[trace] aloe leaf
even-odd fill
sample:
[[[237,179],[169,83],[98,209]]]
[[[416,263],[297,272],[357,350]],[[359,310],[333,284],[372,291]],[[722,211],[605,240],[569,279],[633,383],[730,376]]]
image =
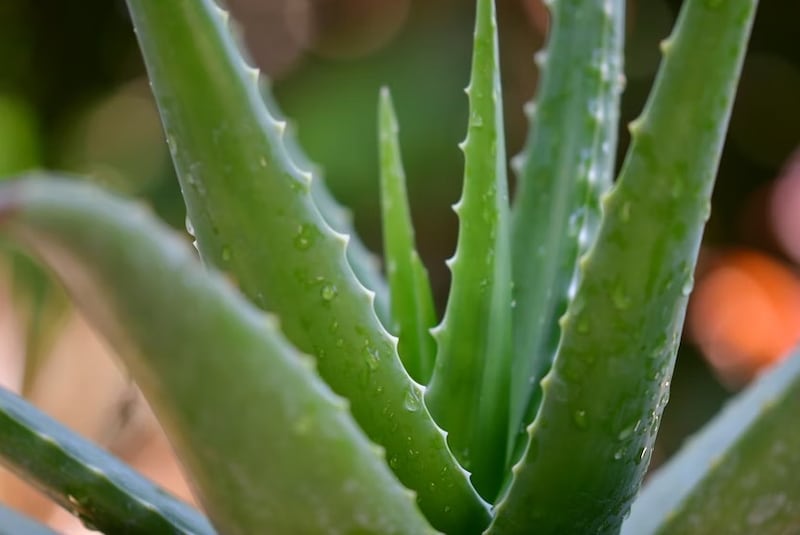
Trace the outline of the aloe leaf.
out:
[[[529,442],[522,460],[514,467],[512,484],[498,507],[490,533],[527,533],[533,525],[538,533],[616,533],[646,470],[661,415],[668,398],[669,384],[704,223],[709,214],[711,190],[757,1],[711,2],[692,0],[684,4],[673,34],[664,44],[664,59],[644,114],[631,125],[633,139],[619,181],[603,203],[604,215],[596,242],[580,262],[581,282],[562,322],[563,333],[554,366],[543,381],[543,401],[529,432]]]
[[[384,88],[381,93],[379,109],[381,184],[381,204],[385,254],[391,294],[392,325],[399,339],[398,350],[406,370],[418,382],[425,384],[430,380],[437,346],[429,331],[435,326],[436,318],[431,287],[426,270],[419,257],[414,244],[414,235],[398,138],[398,125],[388,89]]]
[[[472,480],[479,492],[490,500],[496,495],[502,479],[506,453],[509,370],[511,358],[511,270],[509,236],[509,216],[501,87],[499,74],[496,18],[493,0],[478,0],[471,81],[466,91],[470,99],[470,114],[467,138],[461,146],[465,156],[465,173],[462,197],[454,208],[461,221],[456,252],[449,263],[452,273],[452,285],[443,321],[435,330],[438,352],[433,376],[426,397],[433,415],[448,433],[448,442],[459,460],[472,474]]]
[[[310,194],[310,175],[297,169],[282,141],[285,124],[274,120],[266,108],[257,83],[257,72],[245,65],[225,23],[227,15],[210,0],[129,0],[128,3],[170,145],[199,249],[204,260],[233,275],[246,297],[280,316],[283,332],[299,349],[315,356],[320,374],[334,391],[350,400],[353,415],[370,438],[386,448],[390,466],[407,487],[417,492],[420,507],[437,529],[455,532],[480,530],[488,521],[488,511],[448,449],[444,436],[422,402],[421,387],[408,376],[397,355],[395,339],[384,329],[373,310],[373,297],[354,276],[345,256],[347,237],[333,231],[320,214]]]
[[[58,535],[54,531],[48,528],[48,527],[9,508],[0,504],[0,534],[5,535]]]
[[[626,535],[722,533],[731,534],[757,533],[766,535],[790,533],[797,529],[800,516],[800,486],[796,477],[800,466],[800,428],[797,424],[797,416],[800,411],[800,353],[797,353],[759,379],[733,400],[673,458],[653,475],[633,504],[630,517],[624,522],[622,533]]]
[[[334,526],[345,532],[428,533],[432,531],[415,504],[412,493],[403,488],[386,465],[382,450],[369,442],[347,411],[347,405],[315,375],[310,359],[303,357],[285,341],[274,322],[241,298],[222,276],[206,271],[184,243],[142,209],[77,182],[32,179],[0,188],[0,218],[5,232],[35,252],[60,277],[79,306],[115,347],[157,414],[196,487],[197,493],[218,531],[225,533],[324,533]]]
[[[326,186],[321,168],[312,161],[301,148],[296,137],[293,124],[285,118],[267,85],[262,82],[261,93],[266,105],[276,120],[288,122],[282,138],[286,150],[291,160],[301,169],[309,170],[313,176],[311,183],[311,196],[321,215],[334,231],[349,236],[346,251],[347,259],[357,279],[368,289],[374,293],[374,308],[377,315],[384,325],[390,325],[391,318],[388,287],[380,271],[380,260],[366,248],[355,232],[352,220],[352,212],[338,203]]]
[[[368,250],[355,233],[352,222],[352,213],[337,202],[325,185],[321,173],[315,170],[310,190],[313,201],[325,221],[334,231],[349,236],[346,248],[346,258],[356,277],[361,284],[370,291],[374,293],[374,311],[384,326],[391,324],[389,289],[380,271],[380,259]]]
[[[0,460],[12,471],[33,484],[60,505],[78,517],[88,527],[110,533],[163,533],[214,534],[213,528],[199,512],[160,489],[113,456],[59,424],[22,399],[4,389],[0,390]]]
[[[556,0],[550,3],[550,33],[546,49],[536,55],[542,75],[535,103],[527,107],[530,130],[524,151],[513,160],[519,179],[512,212],[512,234],[514,297],[514,359],[512,370],[510,440],[514,442],[532,419],[541,397],[540,382],[549,369],[555,354],[560,331],[557,323],[577,285],[576,260],[594,240],[599,223],[600,197],[611,185],[614,168],[622,75],[622,58],[625,2],[621,0]]]

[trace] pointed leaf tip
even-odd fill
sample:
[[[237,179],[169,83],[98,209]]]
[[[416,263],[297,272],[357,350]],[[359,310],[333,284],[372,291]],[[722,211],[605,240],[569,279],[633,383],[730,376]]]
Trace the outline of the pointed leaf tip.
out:
[[[506,457],[508,410],[508,389],[511,352],[511,281],[508,202],[503,116],[494,1],[480,0],[477,5],[471,78],[467,91],[470,107],[467,138],[461,146],[465,156],[465,171],[462,197],[454,208],[459,218],[460,226],[456,251],[451,261],[452,284],[444,318],[437,332],[438,351],[433,377],[425,399],[438,422],[448,433],[448,442],[458,458],[472,474],[472,481],[485,498],[492,500],[501,485]]]
[[[435,354],[435,342],[429,331],[436,323],[433,295],[427,273],[415,249],[414,235],[398,138],[398,127],[389,89],[382,88],[379,100],[379,115],[381,178],[381,203],[384,244],[390,289],[392,318],[398,339],[398,351],[404,365],[411,376],[420,383],[426,384],[431,376]]]

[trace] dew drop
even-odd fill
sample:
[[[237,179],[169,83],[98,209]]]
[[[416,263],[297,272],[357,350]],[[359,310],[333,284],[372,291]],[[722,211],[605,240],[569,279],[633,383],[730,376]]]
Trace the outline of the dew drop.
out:
[[[692,275],[689,275],[685,280],[681,288],[681,294],[684,296],[689,296],[691,293],[694,286],[694,279]]]
[[[231,260],[232,256],[232,252],[229,246],[225,245],[227,246],[223,246],[221,253],[221,257],[223,262],[228,262]]]
[[[417,390],[413,388],[408,390],[404,398],[404,406],[408,411],[413,412],[417,411],[420,407],[420,399]]]
[[[623,441],[631,437],[641,424],[641,420],[637,420],[635,424],[630,425],[621,430],[617,436],[618,440]]]
[[[320,295],[324,302],[328,303],[337,297],[338,293],[337,287],[333,284],[329,283],[324,283],[320,290]]]
[[[374,347],[368,345],[364,349],[364,354],[368,368],[373,371],[379,367],[379,355],[377,351]]]
[[[294,244],[296,249],[303,251],[307,250],[314,245],[317,230],[315,226],[310,224],[304,224],[299,226],[296,234],[294,238]]]
[[[619,460],[623,458],[624,453],[623,449],[619,449],[615,451],[613,455],[613,459],[618,461]]]
[[[703,221],[707,221],[710,217],[711,213],[711,205],[710,201],[705,201],[702,208],[702,215]]]

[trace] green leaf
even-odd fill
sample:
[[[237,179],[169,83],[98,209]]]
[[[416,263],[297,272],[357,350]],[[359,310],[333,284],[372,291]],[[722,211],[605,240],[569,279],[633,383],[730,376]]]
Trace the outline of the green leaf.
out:
[[[527,108],[530,132],[523,152],[513,160],[519,179],[512,212],[512,235],[514,298],[514,359],[512,370],[510,441],[524,438],[524,427],[531,422],[541,399],[540,382],[552,364],[560,333],[558,322],[577,283],[576,259],[586,251],[596,235],[600,213],[600,196],[611,186],[614,169],[622,75],[622,58],[625,2],[621,0],[557,0],[550,3],[550,33],[546,49],[536,55],[542,76],[535,103]]]
[[[0,525],[4,529],[3,533],[10,535],[58,535],[54,531],[32,519],[29,518],[7,507],[0,504]]]
[[[397,121],[388,89],[384,88],[381,93],[379,111],[381,182],[381,203],[385,254],[391,294],[392,324],[399,339],[398,350],[405,367],[413,378],[424,385],[429,381],[433,370],[436,346],[430,331],[436,324],[436,316],[431,288],[427,272],[418,255],[414,243],[414,235],[407,195],[405,177],[400,152]]]
[[[459,460],[472,474],[473,483],[485,498],[493,500],[502,481],[506,458],[509,372],[511,360],[511,270],[509,236],[509,216],[502,100],[499,71],[495,8],[492,0],[478,0],[477,7],[472,76],[467,92],[470,99],[470,115],[467,138],[462,146],[465,156],[465,174],[462,198],[455,208],[460,224],[456,253],[449,263],[452,273],[452,286],[443,321],[434,333],[438,344],[438,352],[433,377],[425,397],[436,419],[448,433],[448,442]]]
[[[580,263],[581,282],[562,322],[563,332],[555,364],[543,382],[543,400],[536,418],[529,428],[529,443],[521,463],[515,466],[512,485],[499,506],[490,533],[526,533],[535,525],[537,533],[616,533],[646,470],[661,414],[668,397],[669,383],[704,224],[709,214],[709,201],[756,2],[709,2],[691,0],[684,5],[672,37],[664,43],[664,60],[643,116],[630,127],[634,138],[617,185],[603,202],[604,216],[596,242]]]
[[[380,271],[380,260],[366,248],[355,232],[353,225],[351,211],[338,203],[326,186],[321,168],[309,159],[297,141],[293,124],[284,117],[266,84],[262,84],[261,93],[266,105],[276,120],[288,122],[282,138],[286,150],[291,160],[301,169],[311,170],[313,177],[311,184],[311,196],[321,215],[334,231],[349,236],[346,251],[347,259],[356,277],[366,288],[375,293],[374,308],[378,317],[384,325],[390,325],[391,318],[388,287]]]
[[[383,325],[390,325],[391,319],[389,289],[380,271],[380,259],[368,250],[355,233],[352,222],[352,213],[338,204],[336,200],[328,190],[320,172],[315,170],[310,190],[313,201],[326,223],[336,232],[349,236],[346,248],[346,258],[356,277],[361,284],[370,291],[374,293],[374,310]],[[288,135],[283,139],[288,140]]]
[[[225,14],[212,0],[128,0],[128,4],[168,138],[202,259],[233,275],[246,297],[279,316],[283,332],[299,349],[315,356],[320,374],[335,392],[349,399],[356,420],[371,439],[386,448],[389,463],[404,485],[417,492],[420,507],[437,529],[454,532],[480,531],[488,522],[488,511],[449,451],[444,436],[423,405],[420,387],[407,375],[396,352],[396,340],[382,327],[373,310],[373,297],[356,278],[345,256],[347,237],[333,231],[321,215],[309,191],[311,174],[298,170],[283,142],[285,123],[276,121],[267,110],[257,83],[258,72],[245,65],[228,31]]]
[[[0,389],[0,460],[12,471],[33,484],[57,503],[79,518],[86,526],[109,533],[161,533],[214,534],[213,528],[199,512],[160,489],[113,456],[59,424],[22,399],[4,389]]]
[[[800,516],[800,488],[797,478],[800,467],[800,427],[796,424],[800,411],[800,352],[770,371],[741,393],[695,437],[651,478],[633,504],[631,515],[623,525],[623,535],[724,533],[733,535],[755,533],[766,535],[791,533],[797,529]]]
[[[347,405],[314,374],[312,365],[284,340],[274,321],[244,301],[222,277],[203,268],[184,243],[141,208],[108,196],[88,185],[75,182],[33,179],[0,188],[0,217],[5,232],[35,252],[60,277],[79,306],[125,360],[129,371],[151,404],[196,487],[197,494],[217,529],[223,533],[318,533],[335,526],[342,531],[412,533],[428,533],[432,531],[414,503],[413,494],[403,488],[386,465],[382,450],[369,442],[347,411]]]

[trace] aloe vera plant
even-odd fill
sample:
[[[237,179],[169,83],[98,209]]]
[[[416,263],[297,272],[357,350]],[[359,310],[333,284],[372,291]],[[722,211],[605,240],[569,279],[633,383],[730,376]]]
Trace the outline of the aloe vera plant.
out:
[[[629,126],[633,141],[614,183],[618,110],[623,81],[624,0],[550,0],[550,40],[537,59],[543,74],[535,102],[528,109],[531,131],[523,153],[514,161],[520,185],[513,203],[508,194],[496,17],[493,0],[477,0],[472,75],[466,90],[471,110],[464,143],[464,193],[455,207],[460,223],[450,294],[442,320],[437,320],[429,279],[415,249],[395,116],[387,89],[379,101],[380,174],[387,280],[383,277],[295,140],[256,70],[246,64],[228,25],[228,14],[211,0],[127,0],[186,203],[189,227],[201,259],[143,208],[84,184],[38,173],[0,186],[0,229],[47,264],[119,353],[156,412],[189,475],[209,520],[150,486],[115,461],[42,418],[20,399],[0,396],[1,458],[89,524],[102,530],[244,533],[619,533],[645,474],[664,406],[721,148],[757,1],[686,0],[672,35],[662,43],[662,66],[643,114]],[[671,491],[669,471],[684,470],[678,460],[635,507],[631,533],[676,532],[698,526],[732,532],[732,516],[697,523],[713,503],[733,504],[756,515],[762,498],[725,482],[773,454],[760,436],[777,436],[800,392],[795,359],[784,380],[763,381],[749,397],[774,400],[771,409],[755,414],[742,402],[710,430],[727,456],[707,467],[668,506],[647,494]],[[787,480],[775,476],[752,488],[781,497],[766,504],[778,512],[760,523],[778,531],[791,523],[800,494]],[[798,433],[786,433],[781,452],[797,451]]]

